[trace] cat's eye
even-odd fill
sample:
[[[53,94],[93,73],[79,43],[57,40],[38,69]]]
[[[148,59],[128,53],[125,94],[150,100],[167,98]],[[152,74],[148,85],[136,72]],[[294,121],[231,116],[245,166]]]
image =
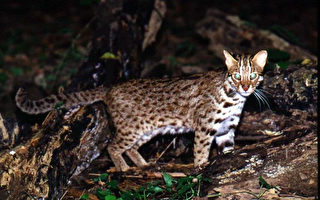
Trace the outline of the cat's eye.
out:
[[[256,74],[255,73],[251,73],[250,76],[251,81],[252,80],[256,78]]]
[[[236,73],[235,72],[234,77],[236,80],[240,80],[241,78],[240,77],[240,73]]]

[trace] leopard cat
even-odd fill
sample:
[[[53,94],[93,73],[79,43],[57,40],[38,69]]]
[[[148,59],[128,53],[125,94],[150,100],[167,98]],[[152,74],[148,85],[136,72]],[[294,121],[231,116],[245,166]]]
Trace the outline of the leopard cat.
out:
[[[103,101],[114,125],[116,133],[114,138],[108,145],[107,149],[117,171],[127,171],[129,167],[123,157],[124,152],[139,168],[149,165],[138,151],[141,146],[157,135],[190,133],[194,132],[194,166],[200,168],[208,164],[209,153],[212,142],[216,143],[219,152],[224,153],[232,151],[234,147],[235,130],[239,122],[241,113],[247,98],[252,94],[263,79],[262,73],[267,60],[267,51],[262,50],[254,55],[238,55],[234,56],[224,50],[225,63],[227,68],[227,72],[219,72],[211,71],[182,78],[142,79],[137,79],[118,84],[110,88],[100,87],[94,89],[67,94],[61,93],[38,100],[30,100],[24,90],[20,88],[17,93],[15,98],[17,106],[24,112],[31,114],[43,113],[55,109],[56,104],[62,104],[61,107],[68,108],[77,105],[86,105],[99,101]]]

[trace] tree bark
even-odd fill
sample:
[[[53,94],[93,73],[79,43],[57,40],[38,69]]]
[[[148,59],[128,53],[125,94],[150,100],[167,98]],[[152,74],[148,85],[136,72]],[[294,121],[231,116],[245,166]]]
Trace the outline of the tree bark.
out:
[[[26,199],[32,197],[42,197],[52,199],[56,199],[62,196],[63,192],[70,181],[88,167],[92,161],[104,151],[109,139],[112,135],[112,126],[108,121],[108,116],[102,103],[98,103],[82,108],[75,108],[66,113],[55,111],[50,112],[43,123],[38,127],[34,127],[32,131],[34,136],[28,138],[24,141],[19,142],[23,135],[32,135],[30,130],[25,131],[24,127],[7,119],[0,118],[2,126],[0,134],[2,138],[0,160],[0,169],[1,177],[0,182],[3,199]],[[148,23],[153,7],[153,1],[135,1],[121,0],[119,1],[102,1],[97,9],[95,34],[92,43],[92,47],[87,61],[80,66],[77,74],[73,77],[71,85],[65,90],[70,91],[76,91],[96,87],[102,84],[106,87],[129,78],[139,77],[140,71],[140,58],[142,53],[141,49],[145,31],[144,26]],[[106,52],[116,58],[102,57]]]

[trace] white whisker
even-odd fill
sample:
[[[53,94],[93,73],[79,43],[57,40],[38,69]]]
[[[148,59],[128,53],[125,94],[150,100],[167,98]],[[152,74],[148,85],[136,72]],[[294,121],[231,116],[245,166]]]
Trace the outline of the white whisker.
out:
[[[255,91],[254,93],[253,93],[259,105],[259,109],[261,112],[261,105],[259,97],[258,98]]]
[[[255,93],[258,97],[259,95],[259,97],[264,105],[267,105],[268,108],[271,109],[270,106],[269,101],[265,94],[261,91],[257,89],[256,88]]]
[[[266,90],[265,90],[261,88],[257,89],[264,93],[266,93],[270,95],[272,94]]]

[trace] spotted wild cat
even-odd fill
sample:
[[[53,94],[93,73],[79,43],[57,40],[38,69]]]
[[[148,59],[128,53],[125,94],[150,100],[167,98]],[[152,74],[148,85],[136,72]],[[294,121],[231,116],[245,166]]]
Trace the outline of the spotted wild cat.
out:
[[[227,152],[233,149],[234,143],[234,133],[247,97],[254,92],[256,88],[263,79],[262,73],[267,60],[267,53],[264,49],[253,56],[249,55],[238,55],[234,57],[226,51],[223,51],[227,68],[227,73],[213,71],[184,78],[142,79],[131,80],[108,88],[100,87],[90,90],[66,94],[53,95],[39,100],[29,100],[26,93],[22,89],[18,90],[16,97],[16,104],[22,111],[32,114],[43,113],[53,109],[57,103],[63,102],[61,107],[69,108],[74,105],[82,105],[91,104],[97,101],[103,101],[106,105],[116,130],[116,136],[108,146],[108,152],[115,166],[118,171],[126,171],[129,167],[121,154],[125,153],[139,168],[148,164],[138,151],[139,147],[147,142],[156,135],[170,134],[195,133],[194,150],[194,164],[196,168],[208,164],[209,151],[213,140],[217,144],[219,152]]]

